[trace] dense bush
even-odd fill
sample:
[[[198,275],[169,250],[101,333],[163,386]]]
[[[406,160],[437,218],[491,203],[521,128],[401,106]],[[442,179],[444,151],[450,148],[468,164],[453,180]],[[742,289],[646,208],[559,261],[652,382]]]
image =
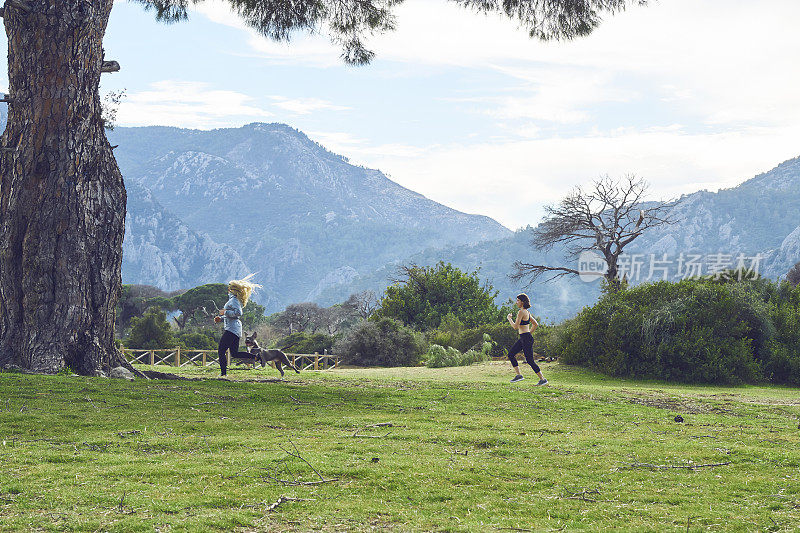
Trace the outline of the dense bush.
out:
[[[759,381],[765,378],[778,383],[800,383],[800,313],[800,289],[772,283],[762,279],[744,281],[703,279],[651,283],[605,293],[595,306],[586,308],[574,319],[554,329],[550,338],[541,336],[546,351],[553,351],[564,363],[585,365],[609,375],[656,378],[696,383],[734,383]]]
[[[553,326],[543,324],[537,327],[533,335],[534,339],[533,349],[536,354],[546,357],[558,357],[566,336],[569,334],[569,329],[573,320],[565,320],[565,321],[558,325]]]
[[[426,355],[426,366],[433,368],[438,368],[458,366],[467,366],[475,363],[489,360],[491,351],[496,343],[492,341],[488,334],[484,334],[482,344],[480,350],[470,349],[463,353],[457,349],[452,347],[446,347],[435,344],[431,344]]]
[[[394,320],[387,318],[382,318],[377,320],[363,321],[348,332],[345,337],[334,345],[334,353],[341,355],[345,363],[362,366],[414,366],[419,364],[421,356],[426,350],[426,344],[422,335]]]
[[[184,349],[213,350],[218,348],[220,333],[213,329],[208,328],[190,332],[186,332],[175,335],[176,345]]]
[[[452,330],[435,329],[427,333],[428,342],[442,346],[455,348],[461,352],[472,350],[480,350],[484,342],[484,336],[488,335],[493,343],[490,353],[490,357],[506,357],[508,349],[516,342],[519,333],[506,322],[472,328]]]
[[[147,310],[143,316],[131,318],[131,332],[125,343],[126,347],[141,349],[158,349],[175,346],[175,341],[169,324],[166,320],[166,313],[158,307],[152,307]]]
[[[461,356],[461,352],[452,347],[447,347],[436,344],[431,344],[425,357],[426,361],[426,366],[433,368],[439,368],[456,366],[460,366]]]

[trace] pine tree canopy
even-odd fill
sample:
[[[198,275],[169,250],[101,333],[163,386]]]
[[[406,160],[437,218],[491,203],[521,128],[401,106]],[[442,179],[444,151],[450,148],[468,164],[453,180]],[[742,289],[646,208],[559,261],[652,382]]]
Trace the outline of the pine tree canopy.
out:
[[[342,46],[342,60],[348,64],[359,65],[369,63],[375,54],[365,47],[364,39],[370,35],[395,29],[394,8],[405,0],[226,0],[245,23],[266,37],[279,41],[288,41],[294,31],[304,31],[327,34],[334,43]],[[500,14],[514,21],[532,37],[542,40],[566,40],[588,35],[601,23],[603,14],[613,14],[625,9],[628,4],[645,5],[648,0],[447,0],[473,11],[486,14]],[[145,9],[155,11],[157,20],[169,23],[188,19],[188,6],[199,4],[205,0],[134,0],[144,5]]]

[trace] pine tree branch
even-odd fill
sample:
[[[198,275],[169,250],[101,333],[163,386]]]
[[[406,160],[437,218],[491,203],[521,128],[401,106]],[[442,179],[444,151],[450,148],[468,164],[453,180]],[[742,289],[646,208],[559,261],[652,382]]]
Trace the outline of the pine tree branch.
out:
[[[116,72],[120,71],[120,64],[116,61],[103,61],[101,68],[101,73],[107,73]]]

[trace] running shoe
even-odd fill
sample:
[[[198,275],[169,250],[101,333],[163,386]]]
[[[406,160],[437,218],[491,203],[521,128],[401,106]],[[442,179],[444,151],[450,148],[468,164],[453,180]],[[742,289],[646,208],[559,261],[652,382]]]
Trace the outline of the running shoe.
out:
[[[548,383],[548,380],[546,379],[542,379],[535,385],[539,386],[544,385]]]
[[[515,375],[511,380],[512,384],[513,382],[517,382],[522,380],[525,378],[521,375]]]

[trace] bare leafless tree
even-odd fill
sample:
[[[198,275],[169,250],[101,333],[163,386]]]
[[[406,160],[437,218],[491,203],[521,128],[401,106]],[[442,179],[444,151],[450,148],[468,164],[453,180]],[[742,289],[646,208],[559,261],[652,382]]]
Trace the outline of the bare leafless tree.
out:
[[[319,326],[322,329],[329,335],[334,335],[340,331],[347,323],[354,321],[355,309],[342,304],[333,306],[326,308],[321,308],[318,316]]]
[[[352,308],[361,318],[365,320],[368,319],[377,308],[378,302],[375,293],[370,290],[352,294],[343,304],[346,307]]]
[[[566,260],[576,261],[582,253],[594,251],[605,259],[607,267],[604,277],[613,286],[619,286],[618,260],[624,248],[649,229],[675,223],[668,213],[677,202],[644,202],[643,198],[647,190],[647,183],[634,175],[628,175],[619,181],[605,176],[594,182],[591,190],[586,191],[578,187],[556,205],[546,206],[545,220],[535,229],[531,244],[538,250],[547,250],[558,244],[566,246]],[[516,271],[511,276],[514,281],[527,280],[531,283],[543,275],[550,274],[549,281],[568,275],[581,275],[577,268],[534,264],[517,261],[513,265]]]
[[[316,303],[310,302],[304,302],[302,303],[290,304],[279,316],[276,322],[276,326],[287,329],[291,333],[298,331],[304,331],[312,326],[319,314],[321,309]]]

